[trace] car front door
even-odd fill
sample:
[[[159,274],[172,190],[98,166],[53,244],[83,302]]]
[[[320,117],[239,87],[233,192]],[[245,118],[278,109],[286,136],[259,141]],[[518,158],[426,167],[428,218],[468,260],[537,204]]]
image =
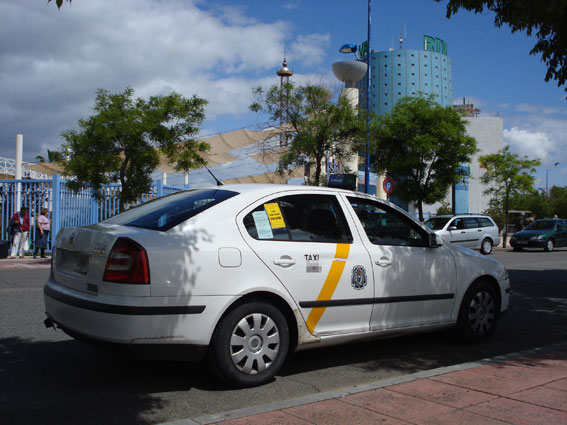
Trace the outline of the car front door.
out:
[[[555,245],[563,247],[567,246],[567,220],[561,220],[557,225],[557,239],[559,243]]]
[[[297,304],[310,332],[315,335],[319,335],[368,331],[372,304],[362,302],[373,297],[372,267],[369,255],[358,234],[352,232],[336,194],[289,194],[285,195],[275,196],[261,201],[239,214],[238,218],[243,236],[247,243],[287,289]]]
[[[372,315],[370,324],[371,330],[380,330],[410,327],[449,321],[454,306],[456,287],[456,268],[454,260],[447,247],[432,248],[428,246],[428,233],[404,214],[389,206],[370,199],[349,196],[347,199],[359,221],[358,226],[371,255],[375,286]]]
[[[445,236],[451,243],[455,243],[460,245],[464,245],[466,238],[466,232],[463,218],[453,218],[447,227],[447,233]]]

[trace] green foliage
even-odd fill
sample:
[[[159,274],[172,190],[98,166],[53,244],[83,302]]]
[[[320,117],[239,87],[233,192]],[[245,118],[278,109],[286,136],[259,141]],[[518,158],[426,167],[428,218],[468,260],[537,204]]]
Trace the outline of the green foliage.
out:
[[[403,97],[393,108],[391,113],[374,119],[371,131],[373,147],[371,161],[374,169],[380,173],[385,173],[396,180],[395,195],[403,201],[417,204],[420,219],[423,220],[423,204],[432,204],[444,199],[451,185],[463,177],[459,173],[459,165],[470,162],[473,154],[477,151],[475,139],[466,135],[465,121],[461,115],[451,107],[442,107],[430,97]]]
[[[208,150],[209,145],[194,139],[204,118],[204,107],[207,102],[195,96],[188,99],[176,93],[172,93],[166,96],[153,96],[147,101],[140,98],[134,99],[134,90],[128,86],[123,92],[114,93],[101,89],[97,91],[94,109],[95,114],[87,119],[79,119],[80,130],[68,130],[61,134],[65,140],[60,154],[68,156],[68,160],[60,160],[66,174],[75,178],[69,184],[72,189],[88,186],[93,188],[95,196],[100,196],[101,185],[120,182],[122,186],[120,208],[122,212],[127,203],[135,201],[151,187],[151,175],[160,162],[160,151],[178,172],[205,165],[205,161],[199,154]]]
[[[315,185],[323,185],[322,165],[325,158],[333,157],[340,162],[348,161],[356,152],[356,147],[364,136],[365,128],[364,117],[355,109],[351,107],[345,99],[340,99],[337,104],[330,102],[328,91],[321,87],[312,85],[308,85],[297,87],[292,83],[286,83],[282,87],[274,85],[266,91],[259,87],[253,89],[255,102],[250,105],[250,109],[257,113],[261,112],[267,114],[271,123],[278,128],[280,121],[284,123],[279,130],[283,132],[288,145],[283,151],[280,160],[279,172],[284,175],[290,168],[305,167],[314,168],[314,175],[308,183]],[[344,170],[347,172],[356,170]]]
[[[485,168],[485,172],[481,179],[481,183],[491,186],[483,192],[488,195],[492,195],[495,199],[499,200],[503,206],[505,215],[505,225],[507,229],[510,197],[534,192],[534,178],[532,174],[541,163],[539,159],[532,160],[526,157],[522,159],[515,154],[509,153],[509,147],[507,146],[497,153],[482,156],[478,159],[481,167]]]
[[[536,192],[532,193],[527,193],[511,196],[509,203],[510,210],[531,211],[529,212],[536,214],[537,218],[552,217],[553,215],[553,211],[550,200],[543,194]]]
[[[451,206],[449,202],[445,200],[442,200],[441,202],[441,206],[437,209],[436,214],[437,215],[448,215],[452,214],[453,211]]]
[[[553,186],[550,191],[551,209],[551,213],[556,215],[561,218],[567,218],[567,187],[563,187]]]
[[[525,31],[529,37],[535,32],[536,43],[529,53],[533,55],[541,54],[542,59],[548,67],[544,81],[557,80],[559,86],[564,85],[567,79],[567,31],[567,0],[548,0],[544,2],[529,0],[449,0],[447,6],[447,17],[449,18],[462,9],[484,14],[486,9],[495,13],[494,23],[498,27],[505,25],[509,26],[512,32]]]
[[[500,230],[504,229],[506,225],[505,213],[504,210],[503,205],[500,199],[492,198],[489,202],[488,208],[481,213],[487,215],[493,219]]]
[[[58,8],[59,9],[60,9],[63,3],[63,0],[56,0],[56,4]],[[72,0],[67,0],[71,5]],[[49,3],[53,0],[48,0],[48,4]]]
[[[561,218],[567,218],[567,187],[552,186],[549,198],[542,193],[537,192],[526,194],[517,195],[510,198],[510,210],[527,210],[535,213],[538,218],[550,218],[556,215]]]
[[[47,162],[51,163],[52,162],[61,162],[65,159],[62,153],[58,151],[52,151],[48,149],[47,151],[48,155]],[[43,156],[39,155],[35,157],[37,161],[41,163],[45,163],[47,161],[46,160]]]

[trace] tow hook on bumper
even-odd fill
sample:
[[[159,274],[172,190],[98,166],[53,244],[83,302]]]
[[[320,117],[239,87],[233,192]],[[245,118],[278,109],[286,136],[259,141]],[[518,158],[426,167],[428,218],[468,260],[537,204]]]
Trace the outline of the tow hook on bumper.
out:
[[[46,328],[52,328],[56,330],[57,329],[56,324],[52,319],[52,318],[48,316],[44,321],[44,324]]]

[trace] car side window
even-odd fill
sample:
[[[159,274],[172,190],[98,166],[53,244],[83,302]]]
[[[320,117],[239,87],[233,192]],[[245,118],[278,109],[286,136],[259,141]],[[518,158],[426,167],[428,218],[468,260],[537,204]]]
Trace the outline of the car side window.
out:
[[[479,221],[481,227],[492,227],[496,225],[487,217],[480,217],[476,219]]]
[[[459,218],[455,218],[450,224],[449,227],[451,227],[452,226],[457,228],[458,229],[464,229],[464,224],[463,219]]]
[[[341,208],[335,196],[331,195],[291,195],[272,200],[259,206],[243,218],[244,225],[250,235],[255,239],[312,242],[345,243],[352,243],[352,236]]]
[[[361,199],[353,197],[347,197],[350,203],[359,219],[370,242],[375,245],[408,246],[412,246],[421,247],[426,246],[426,232],[410,220],[398,212],[371,200]]]
[[[464,228],[467,229],[472,229],[480,227],[480,226],[476,218],[472,217],[468,217],[463,219],[464,223]]]

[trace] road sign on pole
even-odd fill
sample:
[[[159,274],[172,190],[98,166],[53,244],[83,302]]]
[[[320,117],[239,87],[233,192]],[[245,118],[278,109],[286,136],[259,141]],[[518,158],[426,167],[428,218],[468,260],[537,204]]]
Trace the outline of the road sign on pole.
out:
[[[383,184],[384,191],[388,194],[390,194],[393,192],[394,188],[394,181],[393,179],[388,177],[389,178],[384,179]]]

